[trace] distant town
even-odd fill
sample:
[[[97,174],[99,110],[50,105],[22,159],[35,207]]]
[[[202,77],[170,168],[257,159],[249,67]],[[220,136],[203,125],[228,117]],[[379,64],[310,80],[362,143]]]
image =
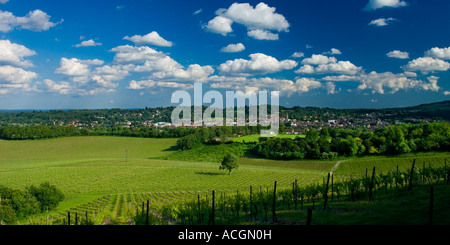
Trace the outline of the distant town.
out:
[[[450,101],[444,101],[444,102],[422,105],[414,107],[387,109],[337,109],[310,107],[306,107],[280,108],[280,121],[283,131],[287,134],[301,134],[308,128],[312,128],[321,129],[322,127],[341,128],[364,128],[374,130],[382,127],[407,123],[412,124],[435,122],[450,121],[449,115],[450,109]],[[17,112],[0,112],[0,126],[28,126],[32,125],[61,126],[73,126],[77,128],[114,127],[122,127],[126,128],[141,127],[163,128],[167,127],[171,128],[180,126],[171,123],[171,114],[174,108],[172,107],[158,108],[132,109],[70,110],[61,110]],[[182,125],[182,127],[198,127],[193,123],[190,125]],[[210,124],[200,124],[206,127],[215,126]]]

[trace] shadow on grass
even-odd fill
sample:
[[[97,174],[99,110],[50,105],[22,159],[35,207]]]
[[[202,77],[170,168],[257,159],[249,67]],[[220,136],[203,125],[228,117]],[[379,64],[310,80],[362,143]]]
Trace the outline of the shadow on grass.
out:
[[[197,172],[194,174],[200,175],[215,176],[227,175],[225,174],[227,173],[212,172]]]
[[[173,146],[172,146],[169,148],[163,150],[164,152],[171,151],[169,152],[174,152],[179,150],[179,147],[175,145]]]

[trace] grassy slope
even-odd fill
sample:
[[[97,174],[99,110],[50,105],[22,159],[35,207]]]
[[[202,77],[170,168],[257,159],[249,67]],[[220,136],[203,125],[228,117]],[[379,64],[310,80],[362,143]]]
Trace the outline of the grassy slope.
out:
[[[63,190],[67,197],[60,207],[66,209],[108,194],[180,191],[196,191],[249,189],[249,186],[271,186],[276,179],[280,186],[289,186],[297,178],[300,184],[320,179],[330,170],[329,166],[317,169],[299,165],[294,168],[288,168],[284,165],[267,164],[271,161],[259,163],[244,158],[240,167],[230,176],[224,171],[219,171],[219,164],[215,161],[197,161],[163,160],[168,156],[175,154],[172,147],[176,144],[176,139],[150,139],[107,137],[74,137],[45,140],[31,141],[0,141],[0,153],[3,157],[0,161],[0,184],[19,188],[23,188],[32,184],[37,185],[45,181],[56,185]],[[125,158],[125,148],[129,149],[129,162]],[[215,152],[208,151],[209,156]]]
[[[299,184],[320,181],[333,167],[336,161],[279,161],[250,158],[240,158],[240,168],[229,177],[225,171],[219,171],[217,157],[227,151],[226,147],[216,146],[195,151],[181,153],[173,150],[177,139],[151,139],[108,137],[74,137],[45,140],[31,141],[0,141],[0,184],[22,188],[28,185],[48,181],[60,187],[68,198],[58,207],[61,211],[94,200],[107,194],[113,194],[185,191],[208,191],[212,190],[223,191],[247,190],[249,186],[258,187],[271,187],[276,179],[279,186],[290,186],[293,180],[298,179]],[[375,166],[381,171],[394,170],[396,165],[409,170],[413,158],[417,159],[418,167],[422,166],[422,162],[442,164],[444,159],[449,157],[449,153],[428,153],[426,154],[410,154],[405,156],[389,158],[383,157],[374,157],[354,158],[342,164],[335,173],[339,175],[362,175],[366,169]],[[129,149],[129,162],[125,160],[125,148]]]

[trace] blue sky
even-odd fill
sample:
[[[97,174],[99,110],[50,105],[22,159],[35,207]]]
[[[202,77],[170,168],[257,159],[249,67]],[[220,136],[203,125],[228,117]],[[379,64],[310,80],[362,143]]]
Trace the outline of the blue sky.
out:
[[[450,2],[446,0],[320,0],[314,1],[292,0],[262,1],[221,1],[199,0],[192,1],[172,0],[163,1],[123,0],[62,1],[0,0],[0,109],[73,109],[134,108],[171,106],[171,94],[178,90],[192,91],[193,83],[202,82],[204,90],[257,92],[263,90],[280,92],[280,101],[283,106],[314,106],[340,108],[380,108],[406,106],[441,101],[450,99]]]

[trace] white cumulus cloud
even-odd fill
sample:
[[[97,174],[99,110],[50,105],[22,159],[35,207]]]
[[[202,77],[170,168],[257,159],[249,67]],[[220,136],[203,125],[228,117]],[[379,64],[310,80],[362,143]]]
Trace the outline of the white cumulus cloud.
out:
[[[367,89],[372,90],[373,94],[377,93],[381,94],[385,94],[387,88],[389,91],[392,95],[400,90],[406,90],[411,89],[431,91],[437,92],[440,89],[437,83],[438,78],[433,76],[428,78],[428,82],[421,81],[416,79],[410,78],[404,74],[395,74],[390,72],[380,73],[372,72],[368,74],[364,74],[360,76],[360,81],[361,83],[358,87],[359,90],[365,90]]]
[[[415,59],[411,61],[405,66],[403,68],[404,70],[409,71],[421,71],[422,73],[426,73],[436,71],[446,71],[450,69],[450,63],[440,59],[437,59],[429,57],[420,57],[422,58]]]
[[[217,17],[210,21],[208,23],[204,28],[213,32],[221,34],[225,36],[229,33],[233,32],[231,25],[237,23],[245,26],[248,30],[248,35],[251,37],[262,40],[278,40],[278,34],[272,32],[288,32],[290,25],[284,16],[276,12],[276,8],[268,6],[268,5],[262,2],[253,7],[248,3],[234,3],[227,9],[219,9],[216,11]]]
[[[229,33],[233,32],[233,30],[231,26],[233,22],[232,20],[221,16],[218,16],[208,22],[208,24],[204,26],[204,29],[206,29],[209,31],[220,34],[224,36],[225,36]]]
[[[266,30],[256,29],[257,30],[252,30],[248,31],[248,36],[258,40],[278,40],[280,35],[272,33],[271,32]]]
[[[261,53],[250,54],[250,60],[238,59],[228,61],[220,65],[219,70],[223,73],[238,76],[244,76],[260,74],[266,74],[273,73],[284,70],[289,70],[294,68],[299,64],[295,61],[291,60],[287,60],[279,61],[275,58]]]
[[[79,44],[75,45],[75,47],[87,47],[102,46],[102,43],[99,43],[92,39],[85,41],[83,41]]]
[[[28,84],[34,79],[38,77],[38,75],[34,72],[24,70],[21,68],[15,67],[8,65],[4,66],[0,66],[0,84]]]
[[[37,55],[35,51],[29,49],[22,45],[14,43],[12,43],[8,40],[0,40],[0,65],[9,65],[23,67],[32,67],[33,65],[31,61],[23,59],[26,57]]]
[[[241,43],[237,43],[239,44],[231,44],[221,49],[221,52],[231,53],[240,52],[244,50],[245,50],[245,46]]]
[[[75,58],[67,59],[69,58],[61,58],[60,62],[60,66],[55,72],[55,73],[70,76],[87,76],[90,72],[89,66],[92,65],[102,65],[103,61],[97,59],[91,60],[82,60]]]
[[[426,56],[434,58],[446,60],[450,60],[450,47],[445,48],[441,48],[435,47],[426,52]]]
[[[370,25],[374,25],[380,27],[389,25],[390,23],[396,21],[396,19],[391,17],[389,18],[381,18],[374,20],[373,20],[368,24]]]
[[[405,59],[409,59],[409,54],[408,52],[404,52],[397,50],[393,50],[395,51],[392,51],[388,53],[387,54],[388,57],[392,58]]]
[[[311,58],[307,58],[302,61],[302,64],[315,65],[320,65],[332,63],[336,63],[337,61],[338,60],[334,57],[329,57],[324,55],[318,54],[314,54]]]
[[[369,1],[365,8],[363,9],[369,11],[378,9],[383,8],[393,8],[404,7],[408,5],[405,1],[401,0],[369,0]]]
[[[171,47],[173,46],[173,42],[168,41],[163,38],[155,31],[143,36],[139,35],[135,35],[131,37],[127,36],[124,37],[125,40],[129,40],[136,44],[137,45],[152,45],[164,47]]]
[[[16,28],[19,29],[24,29],[37,32],[45,31],[53,27],[62,22],[62,19],[59,23],[54,23],[50,21],[51,16],[44,12],[39,10],[30,11],[26,16],[22,17],[16,17],[13,13],[6,11],[0,11],[0,32],[7,32],[11,31]]]

